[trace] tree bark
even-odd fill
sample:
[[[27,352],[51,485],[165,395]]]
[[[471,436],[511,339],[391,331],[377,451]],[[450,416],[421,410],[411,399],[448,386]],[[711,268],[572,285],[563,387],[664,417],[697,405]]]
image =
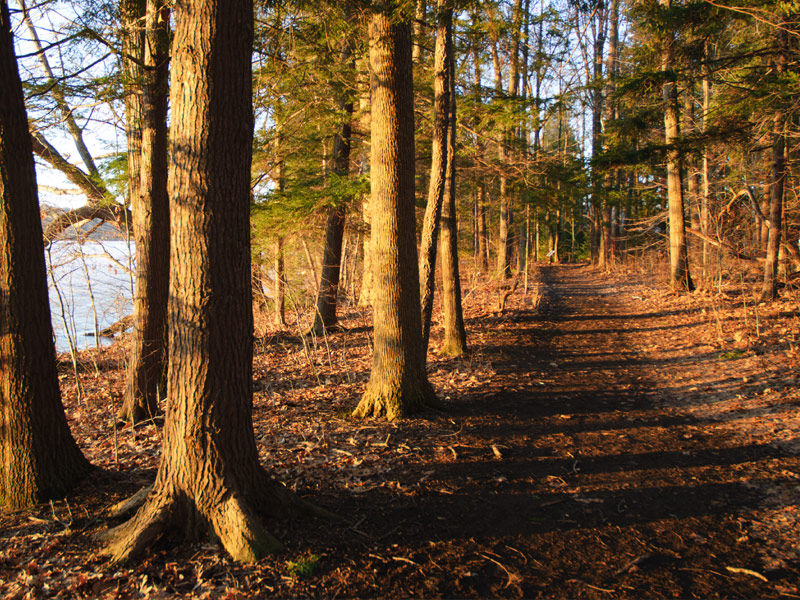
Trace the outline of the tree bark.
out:
[[[673,69],[675,37],[675,33],[667,30],[662,39],[662,70],[664,74],[663,93],[666,154],[667,185],[669,218],[670,280],[671,289],[682,291],[690,291],[695,288],[690,275],[686,238],[680,149],[676,146],[680,139],[678,99],[677,88]],[[659,0],[664,10],[671,10],[671,0]]]
[[[38,205],[36,178],[31,141],[14,51],[8,7],[5,0],[0,0],[0,105],[0,239],[4,240],[0,247],[0,502],[13,509],[28,506],[47,499],[61,497],[91,469],[71,435],[61,402],[48,300],[44,254],[41,242],[42,231]]]
[[[703,187],[700,216],[700,229],[702,233],[708,235],[709,231],[710,174],[709,159],[710,149],[708,143],[703,145],[702,162],[702,183]],[[711,57],[709,51],[709,45],[706,41],[705,48],[705,63],[703,67],[703,118],[702,123],[703,133],[707,132],[709,128],[711,89],[711,74],[708,62]],[[706,287],[709,281],[709,249],[707,240],[702,240],[702,259],[701,286]]]
[[[164,430],[162,459],[153,489],[135,517],[111,532],[107,551],[116,563],[140,555],[160,535],[171,528],[193,538],[207,531],[216,537],[234,560],[252,562],[280,546],[265,529],[255,512],[274,515],[292,503],[288,490],[273,483],[259,463],[252,422],[252,358],[253,328],[249,228],[250,174],[253,123],[251,65],[253,9],[251,0],[189,0],[175,4],[175,36],[173,41],[171,98],[172,120],[170,180],[171,217],[168,402]]]
[[[606,211],[606,201],[602,183],[603,177],[599,167],[598,160],[603,148],[603,139],[602,120],[604,104],[603,73],[603,58],[605,46],[607,11],[604,3],[600,2],[592,23],[594,34],[592,82],[592,167],[591,173],[592,193],[593,224],[596,231],[596,254],[593,261],[602,269],[607,269],[608,248],[609,244],[608,215]]]
[[[513,235],[512,231],[513,211],[513,201],[509,192],[509,183],[505,169],[500,174],[500,217],[497,268],[498,276],[502,279],[510,278],[512,273]],[[512,101],[518,96],[519,70],[519,49],[521,33],[521,0],[514,0],[513,11],[513,22],[511,30],[511,47],[509,53],[509,67],[508,96]],[[499,147],[499,160],[502,165],[507,161],[507,153],[506,144],[510,141],[514,129],[504,127],[501,136],[501,141]],[[502,78],[499,68],[499,58],[494,58],[496,94],[502,94]],[[498,56],[497,41],[493,45],[493,55]]]
[[[487,213],[488,209],[486,201],[486,187],[482,180],[479,184],[478,213],[479,258],[479,267],[482,272],[487,273],[489,268],[490,253],[488,232],[487,225]]]
[[[169,283],[169,197],[167,191],[167,142],[168,52],[169,39],[168,34],[169,10],[161,0],[147,0],[143,59],[144,67],[141,74],[141,103],[139,153],[134,163],[130,158],[133,152],[129,147],[129,169],[137,162],[140,168],[138,177],[131,174],[131,197],[134,235],[136,246],[136,280],[134,298],[134,325],[127,376],[127,385],[122,407],[118,415],[119,419],[133,423],[159,415],[159,388],[163,388],[163,366],[165,362],[167,307]]]
[[[772,174],[770,192],[769,227],[766,261],[764,265],[763,284],[760,298],[762,302],[777,298],[777,277],[779,254],[781,242],[781,231],[786,171],[785,149],[786,143],[783,107],[778,107],[773,118],[773,139],[771,155],[772,159],[771,170]],[[784,22],[776,31],[778,50],[776,69],[781,76],[786,71],[788,60],[788,37]]]
[[[285,287],[286,289],[285,276],[284,237],[278,237],[275,242],[275,269],[274,292],[274,325],[280,329],[286,327],[285,312]]]
[[[342,203],[330,208],[326,224],[325,241],[315,316],[312,330],[316,335],[320,335],[337,324],[337,301],[342,258],[342,248],[345,225],[346,209]],[[334,137],[332,153],[333,172],[337,177],[346,178],[350,171],[351,140],[352,126],[351,122],[355,104],[341,90],[339,101],[339,108],[346,116],[339,133]],[[346,38],[342,43],[340,55],[343,64],[351,62],[350,41]]]
[[[412,60],[414,65],[418,65],[421,63],[423,54],[423,38],[424,22],[426,18],[427,8],[427,0],[416,0],[415,5],[415,12],[413,26],[413,39]]]
[[[391,420],[404,417],[438,402],[427,377],[422,339],[414,209],[414,125],[410,17],[401,13],[399,1],[376,0],[372,6],[370,23],[371,113],[371,199],[373,232],[380,232],[380,236],[372,235],[371,253],[374,282],[373,298],[374,316],[374,351],[372,371],[364,395],[353,414],[358,417],[385,417]]]
[[[144,71],[142,67],[144,63],[146,6],[148,0],[120,0],[120,8],[122,51],[122,87],[124,96],[125,116],[125,130],[127,145],[128,175],[128,201],[132,205],[139,200],[140,193],[144,100]]]
[[[486,218],[488,209],[486,201],[486,184],[483,178],[479,173],[476,183],[478,190],[478,194],[476,212],[477,262],[479,270],[484,273],[489,273],[489,244]],[[476,41],[472,46],[473,78],[473,93],[477,104],[482,104],[482,82],[481,55],[479,45]],[[483,159],[484,151],[484,145],[477,133],[473,136],[476,159]],[[479,27],[481,17],[477,9],[472,15],[473,27]]]
[[[444,339],[439,353],[446,356],[461,356],[467,352],[467,341],[463,315],[458,253],[458,237],[456,213],[456,171],[455,167],[456,131],[455,64],[451,53],[447,62],[449,73],[448,83],[450,91],[449,119],[444,211],[442,215],[441,242],[440,256],[441,260],[443,317]]]
[[[444,0],[437,0],[437,24],[434,57],[434,117],[433,121],[431,171],[428,194],[420,245],[420,285],[423,345],[426,352],[428,348],[434,298],[436,257],[448,162],[448,142],[450,99],[450,73],[449,62],[452,55],[452,10]]]

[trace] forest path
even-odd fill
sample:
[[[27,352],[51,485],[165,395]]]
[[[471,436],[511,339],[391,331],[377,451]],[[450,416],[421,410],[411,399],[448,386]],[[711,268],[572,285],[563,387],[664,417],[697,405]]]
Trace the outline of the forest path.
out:
[[[156,543],[143,561],[122,570],[97,554],[96,533],[117,522],[102,517],[109,506],[127,498],[156,475],[160,433],[154,425],[110,433],[108,392],[124,390],[124,346],[111,346],[101,376],[86,368],[82,406],[74,393],[65,393],[71,425],[92,463],[119,472],[123,477],[93,476],[66,499],[28,511],[0,513],[0,597],[58,594],[77,597],[484,598],[800,598],[800,378],[798,374],[800,315],[789,292],[783,305],[759,307],[760,323],[743,322],[739,308],[722,310],[718,291],[675,296],[635,275],[608,275],[584,265],[537,266],[528,295],[518,286],[500,315],[494,310],[497,287],[482,276],[465,276],[467,329],[472,353],[462,358],[429,357],[429,375],[445,406],[399,422],[350,418],[368,377],[372,357],[368,321],[357,312],[312,355],[304,339],[291,335],[259,340],[253,420],[263,465],[300,495],[343,517],[342,522],[300,516],[269,518],[266,525],[287,547],[253,565],[234,564],[215,543],[181,543],[182,535]]]
[[[386,524],[378,535],[395,555],[413,560],[420,570],[377,562],[367,565],[378,574],[383,589],[419,590],[422,595],[470,596],[573,597],[793,597],[799,572],[789,548],[784,561],[767,561],[775,540],[758,538],[755,526],[764,520],[762,487],[793,482],[788,466],[800,472],[796,455],[767,441],[744,438],[725,428],[706,409],[725,394],[734,395],[746,387],[736,369],[721,363],[718,350],[701,340],[710,318],[694,306],[660,309],[664,302],[649,302],[642,282],[603,275],[585,265],[541,266],[538,284],[541,301],[533,308],[529,297],[518,294],[506,313],[469,323],[476,351],[470,363],[491,362],[495,375],[467,393],[458,393],[447,402],[447,414],[433,423],[452,422],[450,432],[433,427],[411,443],[421,455],[435,456],[394,473],[402,486],[418,490],[410,500],[397,496],[364,509],[364,517],[377,508]],[[786,511],[792,503],[786,500],[775,509]]]

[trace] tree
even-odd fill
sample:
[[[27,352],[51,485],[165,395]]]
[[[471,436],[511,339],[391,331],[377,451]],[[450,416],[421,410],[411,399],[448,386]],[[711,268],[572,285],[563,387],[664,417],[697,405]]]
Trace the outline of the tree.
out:
[[[330,208],[326,224],[322,266],[315,318],[312,329],[315,334],[320,335],[337,324],[337,298],[341,271],[342,249],[346,215],[343,203],[339,201]],[[346,179],[350,170],[351,139],[354,104],[352,97],[341,88],[338,92],[338,103],[344,119],[339,132],[334,136],[332,154],[333,175],[337,177]],[[341,40],[341,59],[343,64],[350,64],[355,71],[349,39]]]
[[[410,16],[403,12],[403,3],[395,0],[375,0],[372,5],[370,22],[371,116],[371,199],[372,220],[371,255],[373,276],[374,350],[372,371],[364,394],[353,414],[358,417],[383,416],[391,420],[404,417],[438,402],[425,370],[425,356],[422,341],[419,286],[414,215],[414,124]]]
[[[37,78],[27,84],[33,87],[34,92],[29,99],[49,98],[52,102],[39,109],[39,119],[32,119],[32,145],[34,153],[53,168],[59,171],[85,195],[87,200],[85,205],[66,212],[49,222],[44,232],[44,239],[47,244],[69,227],[83,221],[96,219],[115,223],[120,230],[129,230],[131,220],[127,210],[114,201],[84,138],[85,130],[78,121],[81,116],[86,124],[90,119],[76,107],[72,105],[68,93],[71,88],[83,88],[71,80],[75,77],[67,73],[62,64],[62,72],[58,74],[53,70],[47,55],[48,48],[43,47],[29,8],[24,0],[20,0],[22,20],[26,25],[30,35],[30,40],[36,49],[36,59],[43,77],[40,83]],[[48,115],[56,111],[61,117],[55,122],[64,128],[72,140],[83,165],[83,169],[69,161],[67,155],[61,153],[47,138],[41,125],[51,120]],[[122,15],[129,15],[138,10],[137,5],[143,8],[143,0],[122,0]],[[88,35],[89,27],[83,27],[66,38],[85,42],[87,37],[103,37]],[[135,36],[123,36],[126,50],[136,46]],[[105,61],[112,53],[108,53],[92,63],[92,67]],[[33,8],[46,10],[47,3],[37,5]],[[130,61],[127,68],[129,76],[136,76],[131,70]],[[47,45],[61,48],[61,43]],[[82,65],[78,72],[86,71],[86,67]],[[66,53],[62,52],[58,55],[63,58]],[[82,48],[80,55],[87,51]]]
[[[448,139],[446,177],[445,182],[445,199],[442,218],[440,256],[441,260],[443,317],[444,337],[440,352],[444,355],[459,356],[467,352],[467,342],[463,314],[458,255],[458,236],[456,214],[456,169],[455,165],[456,145],[456,125],[457,127],[455,88],[455,64],[451,53],[446,65],[449,72],[448,85],[450,89],[448,117]]]
[[[764,301],[775,299],[777,295],[777,283],[776,279],[781,241],[781,233],[786,175],[785,149],[786,145],[785,130],[785,117],[781,108],[776,108],[773,119],[772,144],[771,154],[772,158],[769,209],[769,227],[767,243],[767,254],[764,267],[763,284],[760,299]],[[788,53],[788,42],[787,23],[788,19],[784,17],[776,28],[777,54],[775,62],[775,70],[779,77],[786,73],[789,60]]]
[[[163,456],[153,489],[134,517],[111,532],[107,552],[118,562],[137,555],[167,529],[176,529],[194,537],[206,531],[212,533],[235,560],[254,561],[280,545],[266,530],[255,512],[274,515],[290,503],[290,492],[272,481],[259,463],[252,422],[252,370],[253,332],[249,214],[253,121],[251,67],[253,12],[251,0],[188,0],[175,5],[175,34],[173,42],[171,94],[172,117],[170,183],[171,217],[168,396],[163,439]]]
[[[695,288],[690,275],[686,238],[680,149],[678,145],[680,136],[678,98],[674,60],[676,37],[671,25],[667,22],[663,36],[661,50],[663,81],[664,122],[666,149],[667,189],[669,216],[670,283],[674,290],[690,291]],[[663,11],[662,17],[670,19],[671,0],[659,0]]]
[[[147,0],[144,14],[138,14],[139,24],[130,19],[134,27],[141,28],[141,18],[146,23],[140,40],[142,69],[128,68],[136,78],[126,100],[128,111],[129,174],[134,236],[136,244],[136,284],[134,296],[134,324],[127,378],[127,386],[119,418],[132,423],[153,417],[159,413],[158,399],[165,354],[167,303],[169,280],[169,198],[167,192],[167,156],[168,32],[169,10],[162,0]],[[135,63],[136,59],[126,58],[124,63]]]
[[[434,56],[434,107],[432,157],[427,204],[424,216],[420,248],[420,282],[423,340],[424,347],[427,353],[432,316],[435,284],[435,271],[437,248],[447,172],[448,158],[450,92],[450,63],[452,59],[452,8],[443,0],[437,0],[437,23]]]
[[[90,467],[71,435],[61,402],[47,293],[45,267],[33,155],[21,84],[14,53],[8,6],[5,0],[0,0],[0,122],[0,237],[2,244],[0,255],[0,502],[14,509],[63,495],[89,471]]]

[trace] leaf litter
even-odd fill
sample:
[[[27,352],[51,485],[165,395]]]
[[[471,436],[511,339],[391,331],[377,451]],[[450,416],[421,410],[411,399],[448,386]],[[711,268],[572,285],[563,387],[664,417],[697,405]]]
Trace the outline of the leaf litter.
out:
[[[286,544],[285,551],[251,566],[234,564],[214,542],[165,538],[137,563],[115,568],[98,556],[95,534],[118,522],[108,517],[108,509],[153,481],[160,457],[160,432],[155,424],[113,429],[124,386],[126,341],[81,355],[81,404],[67,362],[61,365],[62,392],[71,429],[89,460],[102,469],[66,498],[26,511],[0,513],[0,592],[4,597],[171,598],[442,596],[453,597],[660,597],[664,596],[793,597],[798,595],[799,398],[797,391],[800,335],[796,292],[769,308],[741,302],[735,295],[671,295],[638,274],[600,274],[582,265],[539,267],[527,297],[518,287],[501,313],[496,310],[498,291],[492,282],[475,276],[464,306],[472,352],[465,358],[444,358],[435,353],[442,331],[434,327],[428,374],[446,408],[404,422],[356,421],[348,416],[363,390],[372,363],[368,313],[344,306],[343,332],[304,340],[297,334],[309,324],[292,322],[285,332],[269,329],[269,315],[257,307],[253,415],[257,442],[264,467],[300,495],[343,517],[346,523],[313,519],[267,520],[268,527]],[[307,577],[297,577],[289,568],[315,556]]]

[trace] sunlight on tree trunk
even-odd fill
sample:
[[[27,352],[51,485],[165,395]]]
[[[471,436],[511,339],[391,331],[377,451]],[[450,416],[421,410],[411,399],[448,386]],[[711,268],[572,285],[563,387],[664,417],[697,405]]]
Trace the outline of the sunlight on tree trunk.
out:
[[[422,340],[418,270],[414,214],[414,124],[410,26],[408,17],[400,14],[398,2],[376,1],[373,5],[370,23],[370,64],[372,72],[371,179],[372,231],[371,256],[374,279],[373,297],[374,315],[374,351],[372,371],[364,395],[353,414],[358,417],[385,417],[391,420],[407,416],[439,402],[427,378]]]
[[[420,244],[420,284],[423,342],[426,353],[428,348],[434,300],[436,258],[448,160],[450,88],[450,61],[452,57],[452,9],[446,7],[446,0],[437,0],[437,24],[434,57],[434,101],[433,140],[431,162],[431,171],[427,201]]]
[[[138,118],[127,128],[137,130],[138,143],[129,149],[129,172],[136,257],[136,286],[134,296],[134,322],[125,396],[117,418],[134,424],[160,414],[159,395],[165,363],[167,304],[169,280],[169,199],[167,191],[167,157],[168,37],[169,11],[160,0],[147,0],[142,58],[145,67],[139,70],[140,81],[134,83],[129,95],[141,98],[128,116]]]
[[[252,422],[252,367],[253,331],[249,213],[253,121],[251,67],[253,11],[251,0],[194,0],[176,4],[171,90],[172,122],[170,183],[171,217],[168,402],[163,435],[163,456],[152,492],[132,520],[111,531],[107,553],[118,563],[140,555],[161,534],[173,529],[191,538],[207,533],[214,535],[234,560],[252,562],[281,546],[264,528],[255,512],[271,516],[282,513],[293,502],[291,492],[271,480],[259,463]]]
[[[33,155],[22,91],[13,45],[8,8],[5,0],[0,0],[0,114],[0,239],[4,240],[0,248],[0,504],[15,509],[62,496],[90,471],[90,467],[71,435],[61,402],[48,300],[45,266]]]

